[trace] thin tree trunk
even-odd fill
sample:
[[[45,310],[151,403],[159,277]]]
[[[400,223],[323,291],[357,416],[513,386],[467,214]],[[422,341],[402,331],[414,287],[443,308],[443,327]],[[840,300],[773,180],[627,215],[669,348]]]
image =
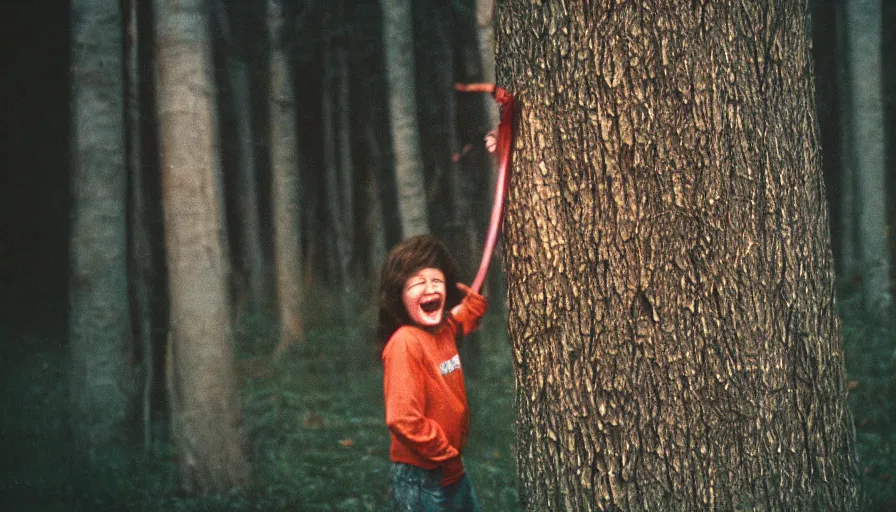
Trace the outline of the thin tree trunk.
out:
[[[345,48],[339,46],[333,49],[333,66],[335,74],[337,134],[339,161],[341,208],[344,243],[347,245],[347,260],[342,263],[346,266],[346,273],[352,281],[356,277],[352,275],[351,269],[355,251],[354,242],[355,235],[354,216],[356,206],[355,187],[356,175],[352,155],[352,129],[350,85],[350,76]]]
[[[410,0],[380,0],[383,18],[384,57],[389,88],[390,119],[397,192],[403,238],[430,232],[429,228],[420,141],[419,126],[416,103],[413,31]]]
[[[476,17],[478,32],[477,32],[482,67],[483,77],[482,81],[486,83],[495,83],[495,47],[494,24],[495,0],[476,0]],[[499,124],[500,119],[498,105],[493,102],[487,102],[485,107],[490,126],[495,127]]]
[[[845,4],[847,35],[847,56],[849,83],[849,150],[847,154],[854,172],[854,205],[858,222],[857,243],[865,306],[871,310],[892,303],[890,288],[890,258],[887,237],[887,206],[886,159],[882,78],[882,24],[880,0],[847,0]]]
[[[130,180],[129,224],[130,228],[130,274],[137,338],[141,348],[143,376],[141,409],[144,450],[149,451],[152,443],[152,393],[155,381],[155,356],[153,332],[154,319],[152,301],[153,266],[145,202],[146,191],[141,150],[140,62],[138,48],[139,38],[137,0],[128,0],[121,4],[125,7],[126,65],[127,157]]]
[[[346,230],[346,216],[341,188],[343,183],[340,177],[339,147],[337,132],[341,129],[337,126],[336,99],[333,91],[335,82],[333,48],[327,48],[324,52],[324,84],[322,94],[322,123],[323,135],[326,199],[329,226],[332,232],[330,238],[334,257],[332,261],[340,291],[344,313],[348,313],[346,293],[350,290],[349,264],[351,257],[351,249]]]
[[[855,204],[855,162],[851,156],[853,132],[848,127],[852,126],[851,118],[853,114],[851,106],[850,96],[847,92],[839,103],[839,109],[841,132],[841,145],[842,163],[838,177],[837,195],[839,216],[835,221],[839,240],[839,250],[837,258],[842,278],[851,282],[859,274],[858,233],[858,223]],[[836,47],[837,59],[837,86],[840,91],[850,91],[849,64],[849,54],[847,38],[846,4],[838,2],[835,6],[836,25],[844,28],[838,32]]]
[[[512,340],[518,403],[517,442],[521,498],[527,510],[738,510],[858,510],[853,426],[848,405],[814,112],[814,100],[805,2],[764,0],[700,2],[532,2],[517,0],[499,3],[499,81],[515,94],[522,108],[505,225],[510,335]]]
[[[246,484],[249,472],[239,425],[239,407],[236,399],[229,296],[227,282],[229,267],[225,250],[221,173],[219,164],[210,51],[209,16],[206,3],[201,0],[155,0],[158,105],[159,111],[163,203],[170,289],[170,319],[168,361],[169,398],[172,405],[172,432],[181,468],[181,483],[186,491],[215,492]]]
[[[299,172],[299,160],[296,124],[297,120],[295,94],[284,37],[285,7],[282,0],[267,0],[267,16],[270,57],[270,96],[269,101],[270,143],[272,174],[272,198],[274,218],[274,249],[279,317],[279,341],[275,350],[275,358],[283,353],[291,343],[303,337],[302,293],[301,216],[301,182]]]
[[[385,222],[383,213],[382,186],[379,179],[384,166],[384,159],[372,124],[369,120],[365,127],[365,138],[369,156],[365,174],[365,180],[367,184],[364,190],[364,207],[363,211],[367,212],[362,221],[368,255],[367,264],[367,277],[370,282],[376,282],[387,252],[387,246],[385,230]]]
[[[76,448],[92,463],[100,463],[128,439],[136,403],[135,373],[127,274],[127,165],[126,158],[122,13],[120,3],[88,0],[72,0],[72,144],[69,313],[70,390],[72,403],[72,424]]]
[[[270,300],[267,282],[267,264],[264,256],[259,199],[254,137],[252,125],[251,77],[244,53],[245,43],[244,28],[233,23],[222,0],[214,0],[216,19],[226,42],[226,72],[234,116],[237,153],[237,180],[236,205],[240,235],[240,254],[247,283],[249,309],[258,309]]]

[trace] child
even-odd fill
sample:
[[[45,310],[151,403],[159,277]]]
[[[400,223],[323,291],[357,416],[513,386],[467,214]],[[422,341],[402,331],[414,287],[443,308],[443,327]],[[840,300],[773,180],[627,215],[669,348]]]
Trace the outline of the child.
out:
[[[386,421],[391,438],[390,457],[392,461],[391,475],[396,509],[403,512],[440,511],[482,511],[464,470],[461,454],[466,442],[469,425],[469,413],[462,370],[455,340],[475,329],[486,310],[486,299],[457,281],[460,269],[440,240],[428,235],[420,235],[406,240],[391,250],[384,264],[378,291],[379,331],[380,340],[387,342],[383,351]]]

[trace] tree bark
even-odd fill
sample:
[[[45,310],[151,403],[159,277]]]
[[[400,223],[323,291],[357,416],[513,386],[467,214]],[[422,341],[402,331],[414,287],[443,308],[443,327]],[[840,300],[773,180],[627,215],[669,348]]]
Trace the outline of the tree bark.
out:
[[[509,316],[517,389],[517,441],[522,501],[528,510],[857,510],[853,422],[847,407],[844,370],[815,123],[805,2],[764,0],[677,4],[655,0],[636,3],[597,1],[575,3],[507,1],[498,6],[498,81],[515,94],[522,108],[505,227]]]
[[[383,22],[384,57],[389,88],[390,118],[398,201],[403,238],[428,233],[429,229],[417,109],[416,103],[413,34],[410,0],[380,0]]]
[[[222,186],[216,129],[207,4],[200,0],[155,0],[158,99],[163,203],[170,294],[170,320],[167,375],[172,411],[172,431],[181,467],[182,486],[188,491],[216,492],[247,483],[248,465],[244,452],[235,392],[230,307],[227,279],[229,269],[223,237]]]
[[[297,118],[295,94],[285,40],[285,7],[282,0],[267,0],[267,16],[270,57],[269,67],[270,79],[269,108],[271,165],[272,169],[272,199],[274,219],[274,248],[279,318],[279,342],[274,352],[278,356],[295,340],[301,339],[303,331],[302,301],[301,208],[301,188],[297,133]]]
[[[95,0],[72,0],[72,143],[69,314],[70,389],[72,404],[72,425],[76,449],[92,463],[98,463],[128,439],[136,403],[135,372],[127,273],[127,178],[124,88],[123,19],[120,3]]]
[[[844,139],[848,142],[847,155],[852,171],[853,182],[851,202],[856,214],[856,246],[865,306],[870,310],[889,305],[892,301],[890,290],[890,259],[888,243],[886,161],[882,68],[882,25],[880,0],[849,0],[844,3],[847,48],[846,53],[848,84],[847,89],[849,114],[847,128],[849,135]]]

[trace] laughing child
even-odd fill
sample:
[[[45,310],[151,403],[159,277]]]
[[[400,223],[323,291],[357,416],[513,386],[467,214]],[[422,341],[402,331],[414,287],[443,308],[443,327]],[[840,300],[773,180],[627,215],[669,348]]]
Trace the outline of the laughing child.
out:
[[[406,240],[391,250],[383,266],[378,292],[379,338],[386,343],[383,351],[386,422],[391,438],[390,454],[393,497],[396,510],[403,512],[455,511],[481,512],[480,506],[464,469],[461,454],[467,439],[469,424],[469,412],[462,369],[455,340],[475,329],[486,310],[486,299],[458,281],[458,265],[441,242],[431,235],[420,235]]]

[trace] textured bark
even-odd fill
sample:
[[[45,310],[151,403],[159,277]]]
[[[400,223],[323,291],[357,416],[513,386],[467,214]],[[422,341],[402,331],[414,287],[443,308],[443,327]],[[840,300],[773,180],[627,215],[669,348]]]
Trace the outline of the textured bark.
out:
[[[224,242],[221,181],[212,80],[207,4],[201,0],[155,0],[157,77],[163,204],[170,293],[170,320],[167,376],[172,410],[172,432],[181,466],[182,486],[188,491],[210,492],[224,490],[247,482],[248,468],[239,427],[238,405],[235,399],[229,292],[227,284],[228,264]]]
[[[865,306],[871,310],[891,303],[890,284],[890,258],[888,245],[886,159],[883,92],[882,25],[880,0],[848,0],[844,3],[846,34],[847,89],[849,114],[847,128],[849,134],[845,139],[848,145],[846,153],[853,180],[849,191],[854,194],[851,199],[857,225],[848,227],[856,232],[857,265],[862,275],[862,284]]]
[[[412,18],[410,0],[380,0],[383,22],[384,58],[389,89],[390,118],[398,201],[403,237],[408,237],[429,232],[417,109],[415,101],[415,75]]]
[[[522,500],[528,510],[857,510],[852,421],[848,410],[815,123],[805,2],[763,0],[673,3],[654,0],[635,3],[506,1],[498,4],[498,81],[516,95],[522,107],[505,227],[509,314],[518,396],[517,446]]]
[[[122,13],[120,3],[114,2],[75,0],[72,4],[72,85],[71,94],[72,122],[72,143],[69,314],[70,388],[72,403],[72,425],[76,448],[92,462],[97,462],[129,437],[136,396],[134,359],[129,307],[127,269],[127,169],[126,158]]]
[[[272,176],[272,203],[274,219],[274,250],[279,318],[279,341],[275,352],[278,356],[294,341],[302,338],[303,328],[302,304],[301,213],[300,206],[301,196],[295,95],[284,36],[285,26],[285,8],[282,0],[267,0],[267,16],[270,57],[269,67],[270,79],[269,115]]]

